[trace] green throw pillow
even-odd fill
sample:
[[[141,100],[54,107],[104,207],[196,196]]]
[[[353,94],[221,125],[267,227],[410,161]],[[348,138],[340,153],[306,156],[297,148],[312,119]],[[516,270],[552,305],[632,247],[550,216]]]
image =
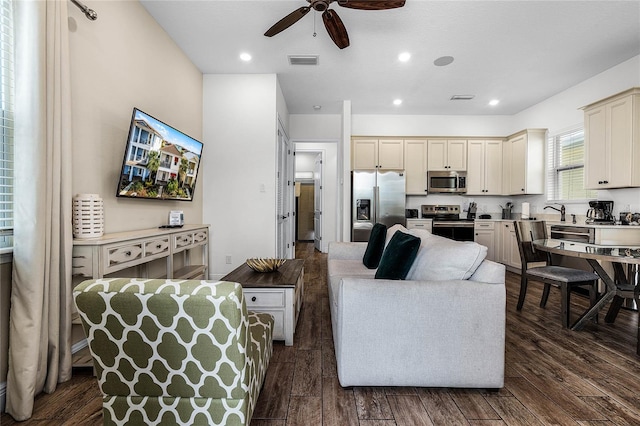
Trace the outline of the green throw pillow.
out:
[[[363,263],[367,268],[372,269],[377,268],[384,251],[384,244],[385,246],[387,228],[385,224],[376,223],[373,227],[369,238],[368,243],[363,259]]]
[[[417,255],[421,240],[420,238],[400,231],[396,231],[383,253],[380,263],[375,275],[375,279],[385,279],[404,280],[408,273]]]

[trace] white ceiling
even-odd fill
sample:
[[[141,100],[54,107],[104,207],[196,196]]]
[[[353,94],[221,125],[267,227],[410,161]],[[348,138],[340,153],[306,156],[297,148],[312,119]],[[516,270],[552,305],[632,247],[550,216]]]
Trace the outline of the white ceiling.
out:
[[[290,114],[314,114],[313,105],[322,105],[321,113],[341,113],[343,100],[351,100],[353,114],[438,114],[467,115],[514,114],[640,53],[640,1],[451,1],[407,0],[404,8],[382,11],[353,10],[341,7],[335,1],[331,6],[340,16],[348,31],[351,45],[342,51],[334,45],[323,26],[321,15],[313,10],[290,28],[271,38],[263,36],[264,32],[278,20],[299,7],[307,5],[305,0],[216,1],[206,0],[141,0],[142,4],[200,70],[205,74],[277,73]],[[290,66],[287,55],[319,55],[319,66]],[[454,56],[452,65],[438,67],[432,62],[440,56]],[[400,63],[396,57],[405,50],[412,54],[410,62]],[[474,94],[472,101],[451,101],[450,96]],[[239,60],[240,52],[249,52],[253,58],[249,64]],[[495,98],[501,101],[497,107],[488,107],[488,101]],[[391,103],[397,97],[404,101],[399,107]],[[315,19],[317,37],[313,36]]]

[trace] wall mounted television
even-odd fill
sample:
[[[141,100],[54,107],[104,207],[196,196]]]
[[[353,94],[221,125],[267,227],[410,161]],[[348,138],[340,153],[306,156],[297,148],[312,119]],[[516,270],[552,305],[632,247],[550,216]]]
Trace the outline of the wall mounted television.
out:
[[[134,107],[117,189],[116,197],[169,200],[192,201],[195,192],[197,176],[200,166],[203,144],[171,126]]]

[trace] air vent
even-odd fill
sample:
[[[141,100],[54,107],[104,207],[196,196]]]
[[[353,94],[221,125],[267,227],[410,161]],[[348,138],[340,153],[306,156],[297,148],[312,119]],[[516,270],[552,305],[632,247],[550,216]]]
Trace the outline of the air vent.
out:
[[[314,65],[312,66],[318,65],[319,61],[319,55],[289,55],[288,57],[290,65]]]
[[[474,95],[455,95],[451,96],[450,100],[471,100],[476,96]]]

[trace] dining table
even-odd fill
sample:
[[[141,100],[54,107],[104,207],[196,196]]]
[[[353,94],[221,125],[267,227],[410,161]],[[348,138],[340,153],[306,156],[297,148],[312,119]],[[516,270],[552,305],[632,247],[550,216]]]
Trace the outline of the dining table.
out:
[[[629,265],[640,265],[640,246],[617,246],[592,244],[554,239],[539,239],[532,242],[534,249],[563,256],[585,259],[604,284],[604,290],[586,312],[571,326],[571,330],[580,330],[606,306],[608,302],[612,301],[609,311],[605,318],[605,322],[613,323],[625,297],[632,296],[636,303],[636,309],[640,309],[640,285],[638,281],[638,268],[624,268]],[[602,262],[610,262],[613,268],[613,276],[604,269]],[[640,355],[640,312],[639,314],[637,354]]]

